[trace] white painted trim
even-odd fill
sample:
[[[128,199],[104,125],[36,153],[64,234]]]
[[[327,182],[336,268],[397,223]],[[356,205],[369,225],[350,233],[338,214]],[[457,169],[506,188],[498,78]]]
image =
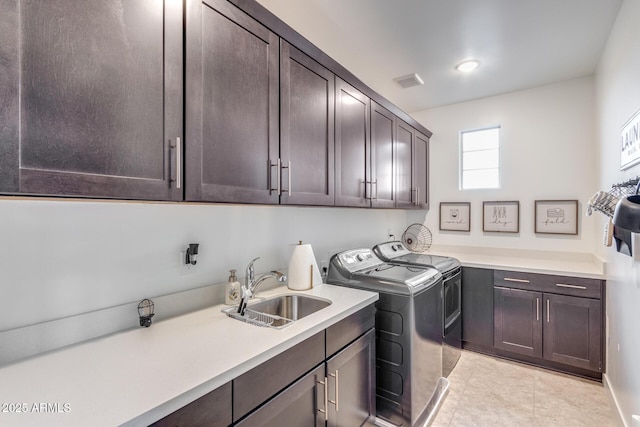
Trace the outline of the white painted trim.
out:
[[[631,427],[626,423],[619,404],[616,398],[615,394],[613,390],[610,386],[607,374],[605,373],[603,376],[603,384],[606,392],[612,404],[613,412],[617,415],[616,420],[617,425],[624,427]]]

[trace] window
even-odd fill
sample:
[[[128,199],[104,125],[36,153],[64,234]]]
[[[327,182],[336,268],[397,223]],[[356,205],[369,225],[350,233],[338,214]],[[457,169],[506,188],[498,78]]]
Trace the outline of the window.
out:
[[[461,160],[460,187],[462,190],[471,189],[494,189],[500,187],[499,170],[499,145],[500,125],[495,127],[466,131],[461,131],[460,142]]]

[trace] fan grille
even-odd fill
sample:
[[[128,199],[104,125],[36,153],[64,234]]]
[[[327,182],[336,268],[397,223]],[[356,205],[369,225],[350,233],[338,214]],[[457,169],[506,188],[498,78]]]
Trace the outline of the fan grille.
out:
[[[430,230],[422,224],[416,223],[410,225],[403,234],[401,239],[404,245],[412,252],[425,252],[431,247],[432,241],[432,234]]]

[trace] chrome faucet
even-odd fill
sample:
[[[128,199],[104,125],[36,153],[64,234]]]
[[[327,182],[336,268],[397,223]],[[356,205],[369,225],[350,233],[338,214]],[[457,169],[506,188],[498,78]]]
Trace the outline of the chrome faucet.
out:
[[[248,301],[253,298],[259,286],[268,278],[274,278],[279,282],[284,282],[288,279],[283,273],[276,271],[272,271],[259,276],[256,280],[254,270],[254,262],[261,258],[259,256],[251,261],[247,267],[246,271],[244,284],[241,288],[241,300],[238,309],[238,313],[243,316],[248,302]]]

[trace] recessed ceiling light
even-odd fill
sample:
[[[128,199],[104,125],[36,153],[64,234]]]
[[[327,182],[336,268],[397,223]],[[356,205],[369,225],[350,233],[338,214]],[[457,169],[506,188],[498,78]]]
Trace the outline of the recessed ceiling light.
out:
[[[456,66],[456,70],[467,73],[473,71],[479,66],[479,62],[475,60],[469,60],[463,62]]]

